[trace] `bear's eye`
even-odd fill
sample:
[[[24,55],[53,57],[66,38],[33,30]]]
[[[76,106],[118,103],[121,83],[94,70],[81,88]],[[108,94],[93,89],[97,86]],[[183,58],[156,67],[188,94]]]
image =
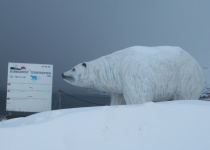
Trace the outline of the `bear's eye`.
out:
[[[76,71],[75,67],[74,69],[73,67],[72,71]]]
[[[83,65],[86,69],[86,63],[82,63],[82,67]]]

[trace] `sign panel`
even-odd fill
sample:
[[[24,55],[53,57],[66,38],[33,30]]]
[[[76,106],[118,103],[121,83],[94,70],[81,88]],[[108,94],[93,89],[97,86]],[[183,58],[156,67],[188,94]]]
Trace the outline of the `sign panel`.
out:
[[[53,65],[43,64],[37,64],[17,63],[9,63],[8,66],[7,95],[6,110],[9,111],[33,112],[38,112],[51,110],[52,96],[52,87],[53,69]]]

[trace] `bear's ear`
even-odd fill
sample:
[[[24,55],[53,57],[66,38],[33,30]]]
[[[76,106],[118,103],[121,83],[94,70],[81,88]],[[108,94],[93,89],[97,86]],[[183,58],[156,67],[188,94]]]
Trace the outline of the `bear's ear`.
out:
[[[86,63],[82,63],[82,67],[83,65],[86,69]]]

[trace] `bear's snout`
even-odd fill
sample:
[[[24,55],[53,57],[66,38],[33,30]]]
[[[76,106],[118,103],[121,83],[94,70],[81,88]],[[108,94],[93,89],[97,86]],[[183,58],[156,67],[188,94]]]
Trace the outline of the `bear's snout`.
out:
[[[65,75],[63,72],[62,74],[62,78],[64,78],[64,79],[73,81],[74,79],[74,77],[70,75]]]
[[[66,74],[62,73],[62,77],[65,78],[69,78],[69,76],[65,75]]]

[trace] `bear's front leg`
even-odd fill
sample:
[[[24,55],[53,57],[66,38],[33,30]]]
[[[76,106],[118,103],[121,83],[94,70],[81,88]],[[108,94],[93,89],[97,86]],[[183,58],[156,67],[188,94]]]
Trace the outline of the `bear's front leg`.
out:
[[[132,104],[141,104],[147,102],[151,102],[153,99],[153,93],[152,89],[151,91],[149,87],[141,88],[137,87],[139,88],[136,88],[132,86],[128,86],[130,85],[126,86],[126,88],[124,88],[123,94],[125,102],[127,105]]]
[[[125,105],[126,104],[124,99],[123,94],[110,93],[112,94],[109,96],[111,96],[111,100],[110,105]]]

